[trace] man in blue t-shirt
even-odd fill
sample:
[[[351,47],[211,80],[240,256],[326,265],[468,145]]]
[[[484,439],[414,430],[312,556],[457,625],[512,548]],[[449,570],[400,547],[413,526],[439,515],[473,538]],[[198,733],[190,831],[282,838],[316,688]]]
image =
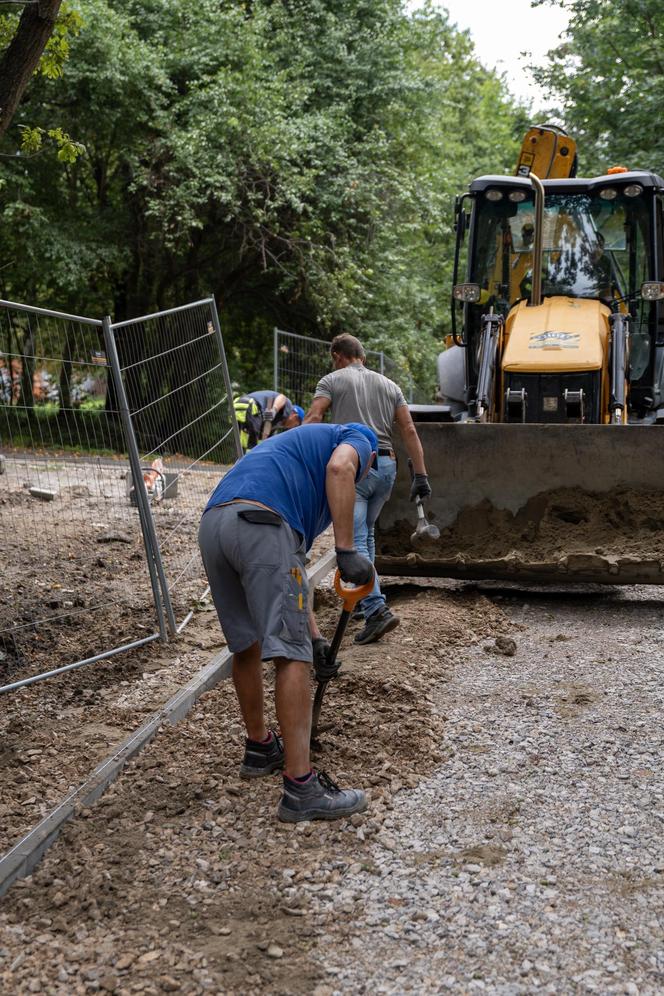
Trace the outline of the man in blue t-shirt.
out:
[[[239,460],[220,482],[208,502],[199,528],[199,543],[216,610],[233,659],[233,678],[247,732],[245,755],[239,773],[244,777],[257,777],[284,767],[284,792],[278,811],[279,819],[290,822],[315,819],[334,819],[365,810],[367,803],[364,791],[340,789],[323,774],[311,770],[309,754],[311,707],[309,667],[313,659],[312,636],[318,633],[308,602],[305,554],[317,536],[332,523],[339,571],[344,582],[366,584],[374,572],[370,561],[355,550],[353,540],[353,513],[356,483],[368,472],[378,448],[378,439],[369,427],[356,423],[346,425],[316,424],[270,438]],[[275,693],[276,709],[283,739],[266,727],[264,718],[262,664],[266,660],[274,660],[276,668]]]

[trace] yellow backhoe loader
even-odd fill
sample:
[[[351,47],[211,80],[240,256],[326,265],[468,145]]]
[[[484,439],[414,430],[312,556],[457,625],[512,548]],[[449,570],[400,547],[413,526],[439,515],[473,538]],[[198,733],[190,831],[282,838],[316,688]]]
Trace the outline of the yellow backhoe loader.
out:
[[[515,174],[477,177],[456,204],[456,244],[452,306],[452,343],[438,358],[438,404],[411,406],[425,450],[433,491],[426,515],[440,530],[440,538],[414,549],[410,541],[414,518],[405,459],[401,461],[397,485],[377,524],[376,562],[380,573],[549,582],[664,583],[664,180],[653,172],[614,167],[603,176],[576,178],[576,144],[559,129],[539,125],[527,132]]]

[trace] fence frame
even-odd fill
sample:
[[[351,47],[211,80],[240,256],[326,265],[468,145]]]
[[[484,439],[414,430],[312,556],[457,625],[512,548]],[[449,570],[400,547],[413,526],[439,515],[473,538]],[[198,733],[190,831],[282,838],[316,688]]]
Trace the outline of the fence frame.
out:
[[[287,331],[275,326],[273,330],[273,372],[274,390],[280,392],[279,379],[279,337],[283,336],[311,344],[317,344],[324,347],[329,355],[330,341]],[[364,349],[367,357],[376,357],[380,373],[385,376],[385,360],[395,362],[381,350]],[[409,376],[408,387],[404,393],[409,404],[413,403],[413,394],[415,386],[413,379]]]
[[[215,341],[218,348],[236,457],[242,456],[239,430],[232,402],[232,386],[216,302],[213,294],[205,298],[148,315],[115,323],[109,315],[100,320],[0,299],[0,309],[79,323],[102,330],[110,378],[114,386],[131,473],[135,488],[141,533],[157,617],[158,631],[147,636],[66,665],[0,686],[0,693],[13,691],[44,680],[118,655],[156,641],[167,642],[169,638],[179,635],[193,616],[193,610],[188,613],[179,625],[176,620],[149,498],[141,467],[140,454],[122,375],[114,330],[127,327],[205,305],[209,308]],[[208,586],[202,597],[210,591]]]
[[[148,494],[141,467],[140,454],[122,374],[114,333],[116,329],[125,328],[203,306],[209,306],[228,402],[229,414],[237,459],[242,456],[239,428],[232,402],[233,398],[231,381],[216,302],[213,294],[199,300],[143,316],[115,323],[107,316],[104,320],[104,329],[109,341],[108,354],[111,358],[114,378],[123,421],[126,425],[132,475],[137,496],[146,518],[146,531],[151,552],[150,558],[156,572],[161,590],[161,598],[171,636],[178,636],[193,617],[193,610],[186,614],[183,620],[178,624],[172,602],[163,558]],[[205,598],[210,589],[208,585],[200,597]]]
[[[71,671],[115,656],[158,640],[165,641],[167,637],[162,603],[160,598],[152,552],[148,539],[144,517],[144,511],[139,505],[139,517],[141,525],[141,534],[146,556],[157,617],[159,631],[141,639],[122,644],[114,648],[51,670],[0,686],[0,694],[28,686],[51,677]],[[103,321],[75,315],[51,309],[40,308],[6,300],[0,299],[0,308],[6,311],[17,311],[27,314],[77,322],[91,327],[100,328],[105,332]],[[130,441],[125,432],[125,440],[130,447]]]
[[[134,484],[154,599],[158,609],[161,639],[166,640],[164,617],[165,612],[169,628],[173,633],[176,625],[170,598],[163,575],[163,565],[159,554],[154,525],[149,506],[149,500],[141,468],[139,451],[133,425],[131,420],[125,387],[122,379],[116,343],[112,333],[110,316],[106,316],[103,321],[104,340],[113,378],[128,451],[131,474]],[[161,583],[161,596],[158,588]]]

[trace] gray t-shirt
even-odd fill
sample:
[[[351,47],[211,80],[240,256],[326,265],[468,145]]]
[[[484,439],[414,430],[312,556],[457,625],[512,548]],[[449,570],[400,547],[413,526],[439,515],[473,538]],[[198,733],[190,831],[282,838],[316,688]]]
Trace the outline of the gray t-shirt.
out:
[[[361,363],[353,363],[321,378],[317,385],[314,397],[323,397],[331,401],[331,418],[334,423],[345,424],[352,422],[360,422],[366,424],[376,432],[381,448],[392,448],[392,429],[397,408],[407,405],[406,399],[398,385],[383,375],[368,369]]]

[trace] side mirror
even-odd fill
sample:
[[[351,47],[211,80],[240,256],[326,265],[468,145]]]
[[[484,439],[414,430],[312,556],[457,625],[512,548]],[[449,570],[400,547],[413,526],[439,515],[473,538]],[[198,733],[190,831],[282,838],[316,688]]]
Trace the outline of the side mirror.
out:
[[[642,299],[648,301],[656,301],[664,299],[664,282],[656,281],[650,281],[642,283],[640,291]]]

